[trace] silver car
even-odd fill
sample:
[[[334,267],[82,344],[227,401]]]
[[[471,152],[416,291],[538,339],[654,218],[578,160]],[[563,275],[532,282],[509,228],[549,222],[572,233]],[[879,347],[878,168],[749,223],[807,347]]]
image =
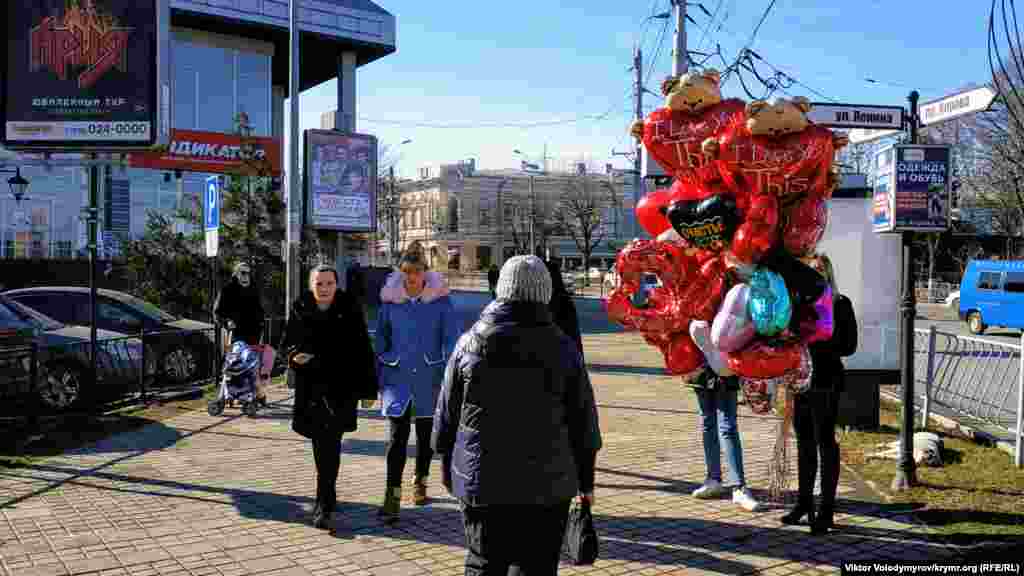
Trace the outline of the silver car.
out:
[[[89,403],[111,400],[138,389],[139,372],[142,368],[143,351],[141,339],[97,329],[97,383],[91,382],[90,347],[90,333],[87,327],[66,325],[0,295],[0,332],[21,335],[18,343],[35,345],[36,377],[33,383],[30,378],[13,378],[8,371],[0,382],[0,397],[36,402],[44,408],[53,411],[63,411]],[[18,360],[24,375],[31,374],[31,355],[21,355]]]

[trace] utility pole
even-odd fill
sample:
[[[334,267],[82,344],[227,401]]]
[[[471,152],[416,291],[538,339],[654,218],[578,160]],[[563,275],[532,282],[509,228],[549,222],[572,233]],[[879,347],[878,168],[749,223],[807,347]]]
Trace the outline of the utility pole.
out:
[[[290,316],[291,304],[298,298],[301,288],[301,270],[299,260],[299,249],[301,242],[304,220],[301,205],[301,181],[299,177],[299,112],[300,72],[299,53],[300,48],[298,24],[298,0],[290,0],[289,13],[289,65],[290,69],[289,90],[289,149],[287,226],[286,287],[286,318]],[[295,382],[289,381],[289,386],[293,387]]]
[[[95,163],[97,157],[95,153],[90,156],[93,161],[89,168],[89,205],[86,211],[88,235],[89,263],[89,284],[90,288],[89,299],[90,334],[90,383],[94,385],[98,382],[97,332],[97,277],[99,230],[99,218],[100,174],[99,165]]]
[[[672,0],[674,7],[676,29],[675,32],[675,45],[673,55],[673,61],[672,76],[678,76],[687,73],[689,63],[688,58],[685,22],[687,17],[686,12],[687,4],[685,0]]]
[[[534,254],[536,250],[535,235],[535,220],[536,216],[535,205],[535,190],[534,181],[535,177],[532,173],[529,177],[530,212],[529,233],[529,249],[528,254]]]
[[[904,491],[917,485],[916,464],[913,458],[913,442],[915,414],[914,409],[915,396],[914,391],[914,325],[916,314],[916,298],[913,280],[912,243],[913,233],[905,230],[900,233],[902,252],[902,293],[900,305],[901,323],[899,338],[900,383],[903,395],[902,424],[900,440],[900,451],[897,472],[891,484],[892,491]],[[908,97],[910,108],[910,144],[918,144],[918,104],[919,94],[915,89]]]
[[[389,228],[388,251],[388,265],[392,267],[395,263],[395,254],[398,248],[397,233],[398,235],[398,209],[395,191],[395,182],[394,169],[393,165],[389,167],[389,183],[387,199],[387,208]]]
[[[638,43],[634,52],[633,66],[635,77],[634,83],[635,109],[635,119],[643,121],[643,108],[642,104],[643,94],[643,78],[642,53]],[[641,161],[643,150],[642,140],[637,140],[634,159],[633,190],[633,207],[637,206],[643,195],[643,183],[641,171]],[[634,216],[632,220],[635,227],[632,232],[634,237],[639,236],[639,226]]]
[[[499,269],[504,263],[504,248],[505,224],[503,195],[503,189],[508,180],[507,178],[503,178],[498,182],[497,189],[497,214],[498,220],[497,255],[496,259]]]

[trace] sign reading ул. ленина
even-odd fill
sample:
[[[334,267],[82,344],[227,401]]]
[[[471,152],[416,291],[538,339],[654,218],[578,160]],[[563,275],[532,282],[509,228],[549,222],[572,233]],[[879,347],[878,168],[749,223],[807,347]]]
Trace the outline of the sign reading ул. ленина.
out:
[[[808,119],[817,124],[834,128],[896,129],[903,129],[904,109],[898,106],[884,106],[818,102],[812,104],[811,110],[807,114]]]

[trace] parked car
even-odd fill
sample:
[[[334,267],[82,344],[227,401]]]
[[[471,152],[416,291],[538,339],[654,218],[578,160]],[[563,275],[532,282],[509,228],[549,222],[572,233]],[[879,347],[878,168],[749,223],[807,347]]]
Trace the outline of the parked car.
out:
[[[155,334],[143,336],[147,358],[155,358],[157,371],[173,384],[187,383],[208,375],[211,367],[215,331],[213,325],[174,316],[150,303],[125,293],[101,288],[97,292],[97,328],[134,336],[143,332]],[[65,324],[88,326],[90,322],[89,289],[81,287],[34,287],[3,292],[10,298]]]
[[[990,326],[997,326],[1015,329],[1024,329],[1024,261],[996,260],[970,260],[961,282],[958,312],[960,319],[966,321],[971,332],[980,335]]]
[[[654,273],[644,273],[641,277],[639,288],[633,297],[634,306],[641,308],[647,308],[650,304],[650,294],[653,289],[661,286],[660,280]]]
[[[37,401],[45,408],[56,411],[63,411],[86,403],[110,400],[137,389],[139,372],[142,367],[142,343],[140,339],[104,330],[97,329],[97,381],[95,386],[91,381],[90,344],[90,330],[86,327],[65,325],[0,294],[0,334],[6,335],[0,346],[9,350],[16,347],[24,351],[27,345],[35,345],[36,382],[30,381],[32,355],[22,352],[17,355],[15,365],[7,364],[5,382],[0,384],[0,396],[24,398]],[[11,374],[10,369],[20,369],[21,375]]]
[[[955,310],[959,310],[960,292],[961,291],[957,290],[949,293],[944,300],[944,305]]]

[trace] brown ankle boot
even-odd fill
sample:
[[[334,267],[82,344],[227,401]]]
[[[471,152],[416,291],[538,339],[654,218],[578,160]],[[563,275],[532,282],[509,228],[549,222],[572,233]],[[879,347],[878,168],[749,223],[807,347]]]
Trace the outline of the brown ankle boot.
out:
[[[426,477],[420,477],[415,480],[413,487],[414,488],[413,495],[413,501],[415,505],[420,506],[427,504],[427,492]]]

